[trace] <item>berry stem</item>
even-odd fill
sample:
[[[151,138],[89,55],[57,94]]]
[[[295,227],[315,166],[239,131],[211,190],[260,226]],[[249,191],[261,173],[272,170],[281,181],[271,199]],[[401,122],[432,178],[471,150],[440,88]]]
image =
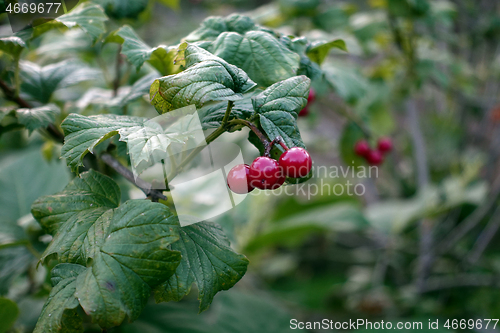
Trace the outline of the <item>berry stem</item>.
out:
[[[228,125],[242,125],[247,127],[254,132],[266,149],[271,143],[266,136],[260,131],[256,125],[251,122],[247,120],[241,119],[234,119],[230,121],[229,120]]]
[[[274,140],[272,140],[266,148],[265,151],[265,156],[270,157],[270,152],[273,146],[277,143],[281,145],[285,151],[289,150],[289,149],[286,145],[282,137],[281,136],[277,136]]]

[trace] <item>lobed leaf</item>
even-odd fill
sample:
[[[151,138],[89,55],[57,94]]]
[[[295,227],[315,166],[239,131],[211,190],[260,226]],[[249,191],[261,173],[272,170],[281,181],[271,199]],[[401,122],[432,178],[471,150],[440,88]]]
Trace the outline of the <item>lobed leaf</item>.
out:
[[[31,38],[35,38],[52,29],[64,27],[68,28],[79,27],[92,37],[94,44],[101,35],[101,34],[105,32],[105,26],[104,22],[108,19],[101,7],[90,2],[85,2],[72,9],[69,13],[60,16],[51,21],[45,23],[34,27]]]
[[[131,27],[126,25],[124,26],[114,33],[114,36],[118,37],[117,41],[123,43],[122,49],[121,53],[125,55],[130,62],[139,70],[145,62],[149,62],[154,67],[163,75],[167,75],[172,74],[178,71],[179,67],[174,64],[174,59],[177,53],[177,47],[169,47],[162,45],[152,48],[145,43],[135,32]]]
[[[87,270],[84,266],[72,264],[58,264],[52,271],[52,278],[55,285],[50,294],[43,308],[34,331],[34,333],[59,332],[69,333],[70,332],[83,332],[83,321],[77,311],[79,304],[79,300],[75,297],[76,283],[76,277]]]
[[[296,121],[298,114],[306,105],[310,87],[310,79],[305,76],[297,76],[274,84],[252,99],[254,110],[260,115],[260,124],[270,139],[273,139],[281,135],[288,147],[296,147],[294,146],[304,147]]]
[[[251,79],[261,86],[267,87],[277,82],[291,77],[297,75],[300,63],[300,56],[287,48],[276,38],[270,32],[260,31],[249,31],[243,34],[233,32],[225,32],[219,35],[209,48],[210,52],[245,71]]]
[[[67,185],[62,192],[56,194],[41,197],[33,203],[31,211],[33,215],[41,224],[45,228],[53,234],[57,233],[52,244],[47,249],[43,257],[53,253],[63,253],[70,250],[73,244],[78,243],[82,234],[81,230],[89,227],[88,224],[92,217],[98,218],[95,214],[107,209],[118,207],[121,197],[121,193],[119,187],[112,179],[93,170],[81,174],[79,178],[76,178]]]
[[[194,105],[199,108],[209,101],[218,101],[237,100],[242,98],[242,94],[253,88],[257,84],[250,80],[245,72],[220,58],[197,46],[185,43],[178,48],[180,52],[179,56],[183,56],[183,62],[187,69],[177,74],[164,77],[155,81],[151,87],[150,96],[152,103],[160,114],[176,109],[190,105]]]
[[[188,294],[193,283],[197,284],[199,292],[200,306],[200,312],[208,308],[217,292],[230,289],[241,279],[247,270],[248,260],[245,256],[238,254],[231,249],[229,241],[219,226],[213,223],[203,222],[179,228],[180,240],[172,245],[172,249],[179,251],[182,255],[182,259],[174,275],[155,290],[155,298],[157,302],[167,301],[178,301]]]
[[[101,79],[101,73],[94,69],[89,68],[81,63],[71,60],[67,60],[42,67],[34,63],[27,61],[22,61],[20,64],[21,69],[20,74],[23,82],[21,86],[21,90],[40,102],[45,104],[49,102],[54,92],[58,89],[66,87],[83,81]]]
[[[202,22],[200,27],[188,35],[184,40],[190,42],[215,39],[223,32],[231,32],[244,33],[251,30],[256,30],[260,29],[250,17],[238,14],[233,14],[225,18],[218,16],[212,16],[207,18]]]
[[[28,109],[17,109],[16,113],[19,123],[23,124],[30,133],[37,129],[46,127],[51,124],[55,122],[56,118],[60,113],[60,109],[54,104],[50,104],[45,106],[36,108]]]
[[[324,41],[314,42],[308,47],[306,52],[308,57],[313,61],[318,64],[322,64],[331,49],[336,48],[348,52],[346,45],[344,40],[340,39],[336,39],[329,42]]]
[[[120,134],[120,141],[126,142],[132,157],[133,167],[139,167],[153,163],[155,151],[166,152],[169,145],[173,142],[184,142],[182,137],[174,133],[170,134],[166,133],[160,124],[152,120],[145,118],[128,116],[110,115],[97,115],[88,117],[76,114],[70,114],[61,125],[66,135],[64,144],[61,151],[62,157],[66,158],[73,171],[77,171],[82,162],[83,158],[88,152],[92,152],[97,145],[116,134]]]
[[[165,205],[143,200],[130,200],[114,210],[110,210],[101,216],[89,230],[86,245],[87,256],[92,259],[92,265],[87,269],[86,273],[79,276],[76,283],[76,290],[75,294],[86,313],[103,328],[120,325],[127,317],[131,322],[137,318],[146,304],[152,288],[167,280],[175,271],[181,259],[180,253],[170,249],[171,244],[179,239],[178,230],[179,223],[177,219]]]
[[[25,42],[20,38],[16,36],[12,36],[10,37],[6,37],[0,38],[0,54],[3,52],[8,54],[15,58],[19,58],[19,57],[21,53],[27,46]]]

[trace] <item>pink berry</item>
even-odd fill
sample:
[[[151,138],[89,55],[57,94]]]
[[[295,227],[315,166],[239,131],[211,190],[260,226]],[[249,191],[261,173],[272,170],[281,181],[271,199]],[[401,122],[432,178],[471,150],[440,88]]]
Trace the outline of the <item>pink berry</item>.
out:
[[[392,150],[393,148],[393,144],[391,139],[387,137],[383,137],[385,138],[380,138],[378,141],[378,150],[381,152],[388,152]]]
[[[365,157],[369,154],[371,150],[369,145],[367,141],[365,140],[360,140],[355,144],[354,151],[358,156],[362,156]]]
[[[250,185],[249,176],[249,171],[250,167],[245,164],[239,164],[232,168],[229,172],[227,176],[227,184],[230,189],[235,193],[240,194],[245,194],[251,192],[254,188]]]
[[[383,156],[381,152],[377,150],[371,150],[366,156],[366,158],[367,162],[371,165],[375,165],[376,166],[382,164],[383,160],[384,160]]]
[[[305,149],[298,147],[294,147],[284,152],[280,157],[279,161],[279,165],[283,168],[285,175],[292,178],[300,178],[304,177],[308,175],[312,167],[312,160],[309,154]]]

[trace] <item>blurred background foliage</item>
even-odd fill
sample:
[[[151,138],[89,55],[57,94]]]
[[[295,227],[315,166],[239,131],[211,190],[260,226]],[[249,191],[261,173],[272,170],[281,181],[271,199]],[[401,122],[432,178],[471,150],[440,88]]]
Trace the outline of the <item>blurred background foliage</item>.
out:
[[[396,146],[375,177],[364,179],[317,173],[307,184],[362,184],[366,190],[363,196],[351,195],[265,194],[251,195],[234,210],[216,219],[230,236],[233,246],[251,260],[248,273],[234,289],[217,296],[210,310],[198,316],[194,293],[184,302],[149,306],[138,321],[110,331],[117,332],[289,332],[289,318],[311,321],[327,318],[337,321],[361,318],[372,320],[411,320],[499,318],[500,312],[500,241],[499,178],[500,130],[500,3],[495,0],[189,0],[95,0],[110,18],[106,30],[111,33],[127,23],[147,45],[174,45],[195,29],[208,16],[241,13],[251,16],[259,23],[286,34],[306,36],[310,41],[344,39],[348,52],[337,49],[318,56],[324,72],[311,82],[318,95],[307,116],[298,119],[303,138],[317,166],[364,166],[363,162],[353,152],[353,145],[368,131],[372,144],[381,136],[390,136]],[[72,176],[60,158],[60,146],[36,132],[10,131],[0,136],[0,297],[0,331],[31,332],[50,289],[47,269],[35,263],[50,239],[30,215],[29,206],[39,196],[60,191]],[[136,99],[149,90],[149,84],[160,75],[149,63],[137,69],[116,51],[121,47],[112,40],[95,43],[80,29],[56,29],[33,40],[21,61],[22,94],[61,106],[60,122],[70,111],[83,114],[114,113],[153,117],[157,114],[146,98]],[[225,135],[224,140],[240,143],[247,163],[259,154],[246,140],[247,131]],[[11,55],[0,52],[0,73],[6,82],[14,81]],[[53,83],[54,89],[48,94],[37,89],[35,74]],[[1,15],[0,37],[11,35],[6,14]],[[8,102],[1,97],[3,127],[8,126]],[[137,191],[121,180],[124,197],[137,197]],[[109,172],[103,164],[92,167]],[[61,66],[54,81],[54,66]],[[88,322],[88,332],[96,329]]]

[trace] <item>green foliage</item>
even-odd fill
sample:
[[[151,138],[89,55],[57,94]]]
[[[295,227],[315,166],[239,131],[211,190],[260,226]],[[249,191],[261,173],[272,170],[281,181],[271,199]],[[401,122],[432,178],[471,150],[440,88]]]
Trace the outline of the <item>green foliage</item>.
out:
[[[274,84],[252,99],[254,109],[260,117],[260,124],[271,139],[281,135],[288,147],[296,147],[294,146],[304,147],[296,122],[300,110],[306,106],[310,87],[310,80],[304,76],[298,76]]]
[[[19,311],[18,307],[16,303],[6,298],[0,298],[0,333],[4,333],[8,331],[14,323],[19,315]]]
[[[68,60],[49,65],[43,67],[31,62],[25,61],[21,62],[21,70],[20,74],[23,81],[21,87],[22,91],[26,93],[36,100],[44,104],[49,103],[55,91],[84,81],[99,79],[100,73],[95,70],[89,68],[78,62]]]
[[[85,271],[85,266],[69,264],[58,264],[52,271],[52,279],[54,286],[44,306],[40,315],[40,319],[37,324],[34,331],[35,333],[44,332],[83,332],[82,320],[77,311],[79,304],[79,300],[75,297],[76,285],[76,280],[77,276]]]
[[[6,37],[0,38],[0,54],[2,53],[6,53],[10,55],[15,58],[19,57],[24,48],[26,48],[26,44],[21,38],[14,36],[10,37]]]
[[[90,2],[85,2],[72,9],[69,13],[59,16],[53,20],[33,28],[31,38],[35,38],[43,34],[49,30],[54,29],[79,27],[92,37],[93,42],[96,42],[99,37],[105,32],[105,25],[104,23],[107,19],[106,15],[101,7]]]
[[[152,48],[143,42],[130,26],[124,26],[107,38],[110,41],[115,41],[123,44],[122,48],[122,52],[133,65],[139,70],[146,61],[150,63],[155,68],[163,75],[167,75],[172,74],[178,71],[178,66],[175,66],[174,59],[177,53],[177,47],[172,47],[160,46]]]
[[[227,32],[221,33],[208,49],[212,53],[222,58],[232,64],[242,69],[248,74],[250,78],[261,86],[267,87],[278,81],[280,81],[296,75],[299,68],[299,56],[286,48],[270,33],[262,31],[249,31],[244,34],[240,34],[235,32]]]
[[[156,81],[151,87],[150,96],[153,104],[159,113],[163,113],[193,104],[198,108],[202,107],[206,103],[212,101],[219,101],[223,100],[234,101],[242,98],[242,94],[253,88],[255,84],[246,74],[245,72],[195,45],[185,43],[180,46],[179,51],[183,53],[186,70],[178,74],[164,77]]]
[[[30,133],[37,129],[46,127],[50,124],[52,124],[56,121],[56,117],[61,113],[58,107],[54,105],[48,105],[46,106],[37,108],[29,109],[17,109],[16,113],[19,123],[24,125],[28,129]]]
[[[230,247],[229,241],[220,227],[212,223],[203,222],[179,229],[180,240],[172,245],[172,249],[180,252],[182,256],[181,262],[175,274],[167,281],[155,290],[155,298],[157,302],[166,301],[179,301],[190,292],[192,283],[196,283],[198,287],[200,303],[200,312],[206,310],[212,302],[213,298],[218,291],[231,289],[246,273],[248,261],[245,256],[235,253]]]

